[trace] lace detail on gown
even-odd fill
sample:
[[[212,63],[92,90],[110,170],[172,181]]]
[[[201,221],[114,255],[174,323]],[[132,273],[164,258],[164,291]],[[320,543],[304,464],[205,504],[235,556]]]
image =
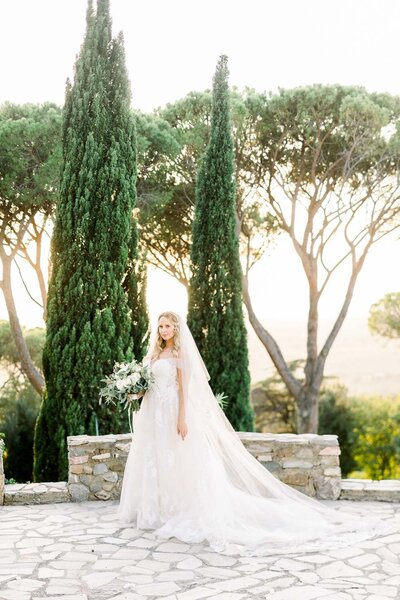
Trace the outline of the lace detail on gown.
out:
[[[155,534],[162,538],[174,537],[189,543],[208,541],[210,548],[218,552],[255,556],[282,553],[286,554],[338,548],[381,534],[392,532],[393,528],[378,519],[362,520],[354,515],[332,510],[331,515],[325,516],[321,503],[316,500],[305,506],[294,498],[266,497],[250,493],[233,484],[234,480],[213,448],[213,441],[191,415],[190,406],[185,407],[188,434],[183,441],[177,432],[179,397],[176,358],[157,359],[151,366],[155,381],[143,397],[142,404],[134,420],[134,434],[125,470],[118,512],[122,523],[134,523],[139,529],[153,529]]]

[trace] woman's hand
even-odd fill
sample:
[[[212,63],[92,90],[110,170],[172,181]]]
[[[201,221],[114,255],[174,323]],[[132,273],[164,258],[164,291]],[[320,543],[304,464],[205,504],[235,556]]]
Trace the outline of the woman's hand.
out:
[[[145,392],[141,391],[143,392],[141,392],[134,394],[128,394],[127,398],[131,400],[135,399],[138,399],[143,396],[144,396]]]
[[[188,430],[188,428],[185,419],[181,417],[178,418],[177,431],[178,435],[180,435],[183,441],[184,441],[186,434],[187,436]]]

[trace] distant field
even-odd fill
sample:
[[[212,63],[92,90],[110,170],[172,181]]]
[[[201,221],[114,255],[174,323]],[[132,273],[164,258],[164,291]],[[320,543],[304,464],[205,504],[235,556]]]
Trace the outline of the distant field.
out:
[[[383,395],[400,394],[400,341],[386,340],[372,336],[369,332],[365,321],[349,320],[344,326],[338,337],[328,358],[326,369],[326,375],[337,376],[348,388],[350,393],[366,395]],[[271,332],[279,343],[286,359],[291,360],[305,357],[305,327],[297,322],[292,324],[274,323],[271,327]],[[253,383],[262,379],[272,372],[272,364],[269,357],[250,326],[248,326],[249,336],[250,362],[251,379]],[[326,323],[321,323],[321,330],[326,334],[328,330]]]

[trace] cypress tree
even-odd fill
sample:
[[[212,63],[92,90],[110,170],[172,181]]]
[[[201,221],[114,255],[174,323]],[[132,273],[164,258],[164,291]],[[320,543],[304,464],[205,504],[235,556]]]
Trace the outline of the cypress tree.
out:
[[[73,86],[68,81],[63,116],[63,160],[59,201],[57,206],[51,246],[52,271],[49,283],[46,338],[43,356],[43,364],[46,386],[35,430],[35,451],[34,478],[39,481],[64,479],[67,474],[66,435],[120,432],[126,429],[126,419],[120,410],[98,405],[98,395],[102,378],[112,371],[114,362],[132,359],[132,313],[129,303],[130,290],[135,287],[133,264],[136,257],[137,233],[132,213],[136,200],[136,140],[134,123],[130,108],[130,88],[126,71],[122,36],[112,39],[109,0],[98,0],[96,12],[89,0],[85,39],[76,62]]]
[[[253,430],[253,412],[249,403],[249,393],[250,379],[248,367],[247,335],[242,308],[242,274],[239,252],[239,244],[236,222],[233,146],[230,116],[227,57],[222,55],[218,62],[213,82],[212,112],[210,138],[197,175],[195,214],[193,225],[191,254],[192,274],[189,291],[188,323],[209,371],[211,379],[210,383],[214,393],[222,392],[228,396],[226,413],[235,430]]]
[[[134,260],[131,260],[124,286],[127,288],[128,300],[132,315],[131,323],[132,343],[133,354],[137,360],[142,360],[146,352],[150,336],[149,325],[149,320],[146,302],[147,280],[146,251],[142,251],[138,257],[135,246]]]

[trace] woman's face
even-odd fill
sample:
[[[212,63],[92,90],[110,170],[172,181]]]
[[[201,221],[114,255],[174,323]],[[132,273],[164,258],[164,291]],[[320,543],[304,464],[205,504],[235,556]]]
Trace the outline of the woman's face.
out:
[[[158,329],[159,333],[163,340],[167,341],[168,340],[174,337],[174,329],[173,325],[170,320],[165,317],[161,317],[159,320],[158,325]]]

